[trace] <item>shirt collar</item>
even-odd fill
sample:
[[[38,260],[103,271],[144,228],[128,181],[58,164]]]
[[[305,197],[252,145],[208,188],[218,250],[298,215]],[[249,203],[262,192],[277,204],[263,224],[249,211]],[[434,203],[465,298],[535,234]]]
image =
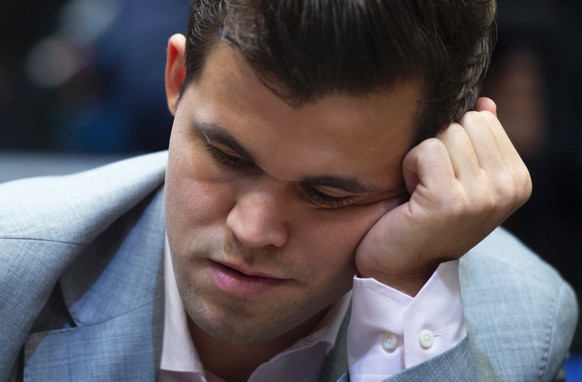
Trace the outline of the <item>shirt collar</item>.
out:
[[[204,369],[191,339],[187,323],[186,313],[178,291],[172,264],[168,242],[166,237],[164,252],[164,273],[165,299],[164,314],[163,343],[161,359],[161,369],[170,371],[196,373],[197,374],[204,375]]]

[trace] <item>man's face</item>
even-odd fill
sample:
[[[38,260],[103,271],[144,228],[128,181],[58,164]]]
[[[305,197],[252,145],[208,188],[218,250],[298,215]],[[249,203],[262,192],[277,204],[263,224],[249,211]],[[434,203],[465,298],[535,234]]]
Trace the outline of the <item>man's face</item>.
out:
[[[359,242],[381,216],[400,202],[406,193],[401,172],[401,161],[412,144],[419,97],[416,87],[410,84],[398,85],[394,89],[357,96],[341,94],[328,96],[314,103],[295,108],[284,102],[264,86],[236,50],[221,41],[210,54],[200,79],[187,88],[175,111],[166,182],[167,229],[177,283],[186,310],[196,326],[219,338],[236,343],[250,343],[274,338],[316,317],[348,291],[355,273],[354,254]]]

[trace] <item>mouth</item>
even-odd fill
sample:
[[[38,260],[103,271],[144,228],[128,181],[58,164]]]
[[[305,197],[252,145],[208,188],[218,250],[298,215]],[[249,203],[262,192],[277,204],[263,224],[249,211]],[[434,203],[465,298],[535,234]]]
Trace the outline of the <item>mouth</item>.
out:
[[[210,261],[210,272],[212,281],[217,288],[226,293],[237,297],[248,298],[255,298],[260,297],[289,282],[291,280],[270,276],[260,272],[242,270],[236,266]]]

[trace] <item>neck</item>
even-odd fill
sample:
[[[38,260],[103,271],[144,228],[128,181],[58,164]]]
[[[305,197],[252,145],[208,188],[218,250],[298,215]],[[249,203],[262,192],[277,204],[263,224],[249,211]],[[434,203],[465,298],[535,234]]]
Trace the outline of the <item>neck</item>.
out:
[[[288,348],[301,338],[305,337],[314,330],[325,314],[326,309],[291,330],[281,335],[267,341],[248,344],[234,344],[209,335],[190,320],[188,323],[192,339],[204,368],[228,382],[248,381],[252,373],[262,364],[268,361],[274,356]]]

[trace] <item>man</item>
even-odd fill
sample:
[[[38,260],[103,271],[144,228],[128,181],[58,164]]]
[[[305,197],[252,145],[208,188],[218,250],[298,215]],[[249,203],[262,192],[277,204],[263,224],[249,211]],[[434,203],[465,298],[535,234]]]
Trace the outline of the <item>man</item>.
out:
[[[240,1],[194,1],[187,36],[175,35],[169,40],[166,76],[167,102],[175,118],[167,160],[165,153],[149,155],[70,177],[29,180],[3,185],[0,226],[2,347],[0,370],[3,378],[34,380],[190,380],[194,381],[377,380],[551,380],[558,377],[578,316],[573,290],[551,269],[497,225],[528,199],[531,189],[529,174],[498,122],[492,100],[475,98],[489,59],[494,2],[330,1]]]

